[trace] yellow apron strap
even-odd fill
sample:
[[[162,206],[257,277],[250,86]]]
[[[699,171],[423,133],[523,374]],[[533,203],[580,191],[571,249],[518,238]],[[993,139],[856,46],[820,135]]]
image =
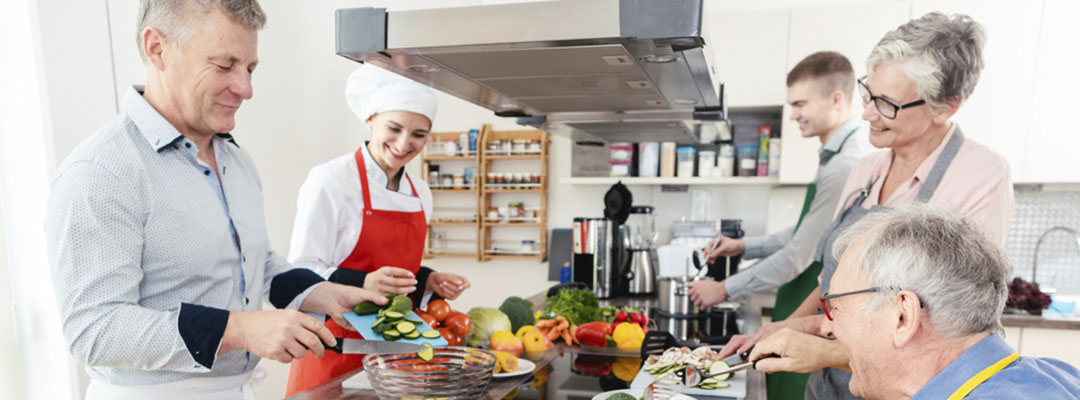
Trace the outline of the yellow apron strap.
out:
[[[1013,353],[981,371],[972,377],[957,389],[953,394],[948,397],[948,400],[959,400],[964,398],[979,385],[1003,369],[1014,361],[1018,359],[1018,352]]]

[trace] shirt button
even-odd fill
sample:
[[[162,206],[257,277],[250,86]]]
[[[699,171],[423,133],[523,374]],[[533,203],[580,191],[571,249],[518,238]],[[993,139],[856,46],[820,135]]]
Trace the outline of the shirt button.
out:
[[[208,176],[210,173],[210,171],[209,170],[205,170],[204,172],[205,173],[203,174]]]
[[[191,144],[189,143],[185,143],[185,147],[190,148],[191,146]]]
[[[250,304],[250,300],[249,298],[245,298],[245,304]]]

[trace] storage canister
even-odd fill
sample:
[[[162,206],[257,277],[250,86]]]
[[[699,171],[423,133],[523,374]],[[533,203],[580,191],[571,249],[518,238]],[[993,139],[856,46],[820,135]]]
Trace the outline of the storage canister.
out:
[[[757,156],[758,149],[757,146],[739,146],[737,150],[738,176],[756,176]]]
[[[712,172],[716,164],[716,152],[711,150],[705,150],[698,153],[698,176],[704,177],[708,177],[712,175]]]
[[[730,177],[734,176],[736,157],[735,146],[730,143],[724,143],[720,145],[720,151],[717,160],[717,168],[719,172],[719,177]]]
[[[681,147],[677,149],[677,177],[692,177],[694,174],[694,165],[696,153],[696,149],[693,147]]]
[[[660,142],[643,142],[638,144],[639,163],[638,166],[638,176],[643,177],[657,177],[658,175],[660,155]]]

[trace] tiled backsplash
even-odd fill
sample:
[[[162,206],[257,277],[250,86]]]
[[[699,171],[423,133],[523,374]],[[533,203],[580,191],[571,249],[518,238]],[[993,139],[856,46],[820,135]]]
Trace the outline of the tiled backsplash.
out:
[[[1030,281],[1032,276],[1032,269],[1035,246],[1039,237],[1050,228],[1061,226],[1080,231],[1080,186],[1057,190],[1044,190],[1041,185],[1016,185],[1014,214],[1006,248],[1007,254],[1013,263],[1014,275]],[[1076,238],[1064,231],[1057,231],[1045,237],[1040,248],[1036,279],[1040,286],[1055,288],[1059,293],[1072,294],[1080,294],[1080,251]]]

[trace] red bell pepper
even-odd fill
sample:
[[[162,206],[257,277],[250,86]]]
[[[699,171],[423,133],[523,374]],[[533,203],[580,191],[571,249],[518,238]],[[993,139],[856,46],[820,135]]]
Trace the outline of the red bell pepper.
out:
[[[611,324],[603,321],[598,321],[579,325],[576,335],[576,339],[583,344],[595,347],[606,347],[607,343],[606,336],[610,336],[613,332],[613,328]]]

